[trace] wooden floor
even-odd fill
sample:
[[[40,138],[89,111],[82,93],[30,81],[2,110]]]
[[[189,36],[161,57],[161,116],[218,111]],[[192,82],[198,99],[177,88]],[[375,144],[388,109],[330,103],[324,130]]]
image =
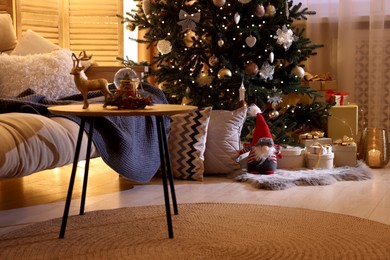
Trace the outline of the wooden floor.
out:
[[[246,183],[239,183],[223,176],[207,176],[203,182],[175,180],[178,203],[216,202],[235,203],[252,203],[304,208],[350,215],[390,224],[390,165],[385,168],[374,170],[375,179],[371,180],[355,182],[339,182],[333,185],[323,186],[298,187],[281,191],[271,191],[259,190]],[[71,165],[52,170],[40,172],[23,178],[0,181],[0,235],[35,222],[61,217],[63,213],[64,203],[67,192]],[[86,211],[146,205],[164,204],[161,179],[157,177],[147,184],[138,184],[120,177],[101,161],[102,160],[98,158],[91,161],[86,206]],[[78,214],[83,173],[83,164],[79,163],[70,215]]]

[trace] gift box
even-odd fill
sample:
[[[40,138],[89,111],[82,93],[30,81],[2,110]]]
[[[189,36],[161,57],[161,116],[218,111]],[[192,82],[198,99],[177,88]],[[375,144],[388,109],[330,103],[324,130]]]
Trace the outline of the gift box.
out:
[[[327,137],[322,137],[324,138],[308,139],[301,139],[301,141],[300,143],[304,145],[306,147],[308,147],[317,142],[323,145],[332,145],[332,139]]]
[[[315,154],[307,153],[306,156],[306,164],[307,168],[314,169],[331,169],[333,168],[334,160],[334,152],[327,154]]]
[[[331,145],[332,143],[332,139],[330,138],[324,137],[324,132],[320,131],[312,131],[310,132],[304,133],[299,135],[300,144],[302,144],[306,147],[308,147],[313,144],[317,142],[323,145]]]
[[[349,104],[348,100],[349,94],[348,92],[337,92],[333,90],[328,90],[325,92],[326,96],[326,101],[330,104],[335,104],[335,106],[343,106]]]
[[[327,81],[321,80],[317,80],[319,81],[303,81],[303,86],[305,86],[309,87],[314,90],[320,91],[327,90],[336,90],[337,88],[337,81],[335,80],[325,80]]]
[[[332,151],[332,145],[323,145],[319,143],[315,143],[306,148],[306,164],[307,168],[314,169],[332,169],[334,164],[334,154]]]
[[[338,106],[334,106],[329,109],[329,114],[327,128],[327,136],[333,140],[341,139],[345,136],[349,136],[355,140],[357,140],[358,128],[358,106],[352,104],[350,105]]]
[[[277,158],[277,168],[280,169],[300,169],[305,168],[305,151],[303,148],[299,147],[287,147],[281,149],[281,158]]]
[[[341,139],[335,140],[332,147],[333,148],[334,156],[334,163],[335,167],[339,167],[348,166],[355,167],[357,164],[357,146],[353,138],[346,136],[345,136]]]

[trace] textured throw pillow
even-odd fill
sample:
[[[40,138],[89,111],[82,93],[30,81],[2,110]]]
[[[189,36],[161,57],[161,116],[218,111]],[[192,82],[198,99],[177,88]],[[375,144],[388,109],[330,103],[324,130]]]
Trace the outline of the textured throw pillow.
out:
[[[187,114],[180,114],[171,116],[171,127],[169,135],[169,144],[171,161],[173,174],[176,178],[203,181],[204,163],[204,154],[206,146],[208,124],[210,118],[211,108],[206,108]]]
[[[55,50],[59,50],[61,48],[60,47],[51,42],[32,30],[27,30],[23,35],[13,51],[12,50],[11,55],[19,55],[23,56],[31,54],[38,54],[49,53]]]
[[[221,110],[213,110],[211,113],[208,129],[205,154],[204,155],[204,174],[226,174],[237,173],[241,171],[241,167],[237,159],[239,155],[238,152],[241,147],[241,142],[240,138],[242,127],[246,118],[247,112],[246,106],[233,111]]]
[[[0,55],[0,96],[5,97],[10,97],[15,96],[29,88],[49,98],[55,99],[79,93],[74,83],[73,77],[70,73],[73,63],[70,52],[66,50],[58,50],[51,53],[22,56],[12,55]]]
[[[0,14],[0,52],[4,52],[10,50],[12,50],[17,44],[17,40],[15,31],[12,24],[12,19],[10,15],[8,14]]]

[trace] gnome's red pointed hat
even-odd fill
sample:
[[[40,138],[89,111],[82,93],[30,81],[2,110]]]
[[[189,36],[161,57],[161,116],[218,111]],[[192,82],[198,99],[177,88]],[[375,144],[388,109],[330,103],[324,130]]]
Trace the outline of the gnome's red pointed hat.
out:
[[[251,145],[256,145],[256,144],[260,138],[270,138],[272,141],[272,136],[269,128],[268,125],[265,120],[261,113],[257,113],[256,118],[256,124],[253,135]]]

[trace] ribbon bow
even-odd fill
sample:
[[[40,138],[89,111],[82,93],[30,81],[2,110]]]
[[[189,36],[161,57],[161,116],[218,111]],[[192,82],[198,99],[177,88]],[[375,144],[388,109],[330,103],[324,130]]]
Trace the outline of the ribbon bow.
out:
[[[335,145],[348,146],[352,146],[356,145],[356,144],[353,138],[351,137],[345,136],[344,135],[342,139],[338,139],[335,141],[334,142]]]
[[[195,30],[196,28],[196,23],[199,23],[201,15],[199,12],[192,14],[191,15],[186,12],[182,9],[181,9],[179,13],[179,20],[178,24],[183,27],[182,28],[183,31],[188,30],[186,29]]]

